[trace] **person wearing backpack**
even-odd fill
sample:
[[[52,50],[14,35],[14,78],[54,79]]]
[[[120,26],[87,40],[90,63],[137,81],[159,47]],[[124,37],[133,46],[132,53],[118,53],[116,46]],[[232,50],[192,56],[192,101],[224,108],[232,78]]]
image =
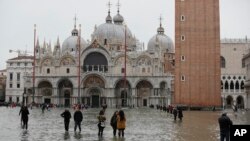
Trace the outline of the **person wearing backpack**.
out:
[[[112,126],[113,130],[113,135],[116,136],[117,126],[117,119],[118,111],[115,111],[110,121],[110,125]]]
[[[104,114],[104,112],[102,109],[99,113],[99,116],[97,117],[99,122],[98,125],[98,130],[99,128],[98,135],[99,136],[101,136],[102,138],[104,127],[105,129],[105,124],[106,118]]]

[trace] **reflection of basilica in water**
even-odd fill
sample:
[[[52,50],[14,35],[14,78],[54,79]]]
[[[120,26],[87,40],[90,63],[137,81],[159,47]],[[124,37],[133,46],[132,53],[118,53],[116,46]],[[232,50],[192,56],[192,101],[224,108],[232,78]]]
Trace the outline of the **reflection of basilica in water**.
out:
[[[169,104],[171,100],[172,87],[171,83],[173,79],[173,67],[172,62],[174,55],[174,48],[172,40],[164,34],[164,30],[160,21],[160,26],[157,30],[156,34],[148,42],[147,50],[143,51],[142,46],[137,39],[128,28],[123,24],[124,20],[118,8],[117,14],[112,18],[109,11],[106,18],[106,22],[96,27],[91,37],[91,42],[87,43],[84,39],[80,37],[81,31],[74,26],[70,36],[60,45],[59,38],[52,52],[51,43],[40,45],[38,39],[36,45],[35,89],[34,100],[37,103],[53,103],[68,106],[80,102],[94,107],[98,107],[103,104],[107,104],[109,107],[124,106],[148,106],[151,104]],[[29,92],[27,100],[28,103],[32,102],[32,92]],[[32,90],[32,80],[25,84]],[[128,50],[125,52],[125,45]],[[78,50],[80,44],[80,53]]]

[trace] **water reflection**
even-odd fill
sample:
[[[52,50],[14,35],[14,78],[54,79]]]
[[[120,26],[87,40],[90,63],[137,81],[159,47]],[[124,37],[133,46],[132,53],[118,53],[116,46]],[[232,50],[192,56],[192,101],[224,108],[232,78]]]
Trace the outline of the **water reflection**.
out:
[[[93,109],[83,110],[83,116],[82,129],[81,133],[78,132],[74,133],[74,122],[72,118],[69,127],[69,132],[65,132],[63,119],[59,116],[65,109],[53,109],[50,111],[45,111],[44,113],[39,109],[30,110],[29,122],[29,126],[28,130],[22,129],[20,125],[20,116],[18,116],[19,108],[9,109],[11,108],[0,107],[0,124],[1,130],[0,134],[1,140],[12,141],[43,141],[47,140],[56,141],[98,141],[152,141],[154,140],[159,141],[163,140],[164,141],[210,141],[219,140],[219,132],[218,119],[221,115],[221,111],[216,112],[206,111],[183,111],[184,117],[182,121],[178,120],[175,121],[172,115],[165,112],[154,109],[149,109],[145,108],[141,109],[124,109],[127,119],[127,126],[125,130],[125,138],[113,137],[112,127],[108,125],[111,117],[116,109],[107,109],[105,115],[107,118],[107,123],[103,133],[103,137],[98,137],[97,116],[99,112],[99,109]],[[228,110],[228,115],[232,120],[234,124],[250,124],[250,112],[240,111],[236,114],[232,111]],[[73,115],[74,111],[70,110],[71,114]]]
[[[69,132],[65,132],[64,135],[64,140],[66,140],[70,139],[70,135]]]
[[[79,140],[80,139],[82,138],[82,134],[79,132],[75,132],[74,134],[74,138]]]
[[[29,134],[28,130],[24,130],[22,131],[20,137],[21,135],[21,141],[28,141]]]

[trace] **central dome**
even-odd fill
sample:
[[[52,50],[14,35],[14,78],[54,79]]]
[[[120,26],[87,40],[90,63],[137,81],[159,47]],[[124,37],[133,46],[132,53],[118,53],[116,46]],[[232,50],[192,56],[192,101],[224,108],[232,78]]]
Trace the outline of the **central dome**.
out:
[[[97,39],[98,41],[101,45],[105,45],[105,41],[110,44],[123,44],[125,40],[125,26],[121,25],[118,25],[110,23],[104,23],[97,27],[93,34],[93,38]],[[127,32],[126,34],[128,39],[132,37],[131,31],[127,28]]]

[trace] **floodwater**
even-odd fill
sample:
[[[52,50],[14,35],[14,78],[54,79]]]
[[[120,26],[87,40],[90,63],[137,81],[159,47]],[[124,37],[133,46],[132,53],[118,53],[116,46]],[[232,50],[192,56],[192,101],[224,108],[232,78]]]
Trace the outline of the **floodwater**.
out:
[[[74,124],[73,119],[71,119],[69,132],[65,132],[63,120],[59,115],[65,110],[62,108],[58,108],[52,109],[43,113],[41,109],[29,109],[30,113],[28,130],[22,129],[20,123],[20,118],[19,113],[20,107],[12,108],[0,107],[0,141],[219,141],[219,132],[218,119],[223,111],[218,111],[214,112],[210,111],[183,111],[184,117],[182,121],[174,121],[172,115],[159,110],[146,108],[124,109],[127,120],[127,126],[125,130],[125,138],[113,137],[111,125],[109,125],[110,119],[116,109],[107,109],[105,114],[107,118],[106,126],[105,128],[103,137],[98,137],[97,116],[100,109],[88,109],[82,111],[84,118],[82,124],[82,133],[74,132]],[[232,120],[234,124],[250,124],[250,112],[238,111],[236,115],[229,109],[228,115]],[[73,117],[74,110],[70,110]]]

